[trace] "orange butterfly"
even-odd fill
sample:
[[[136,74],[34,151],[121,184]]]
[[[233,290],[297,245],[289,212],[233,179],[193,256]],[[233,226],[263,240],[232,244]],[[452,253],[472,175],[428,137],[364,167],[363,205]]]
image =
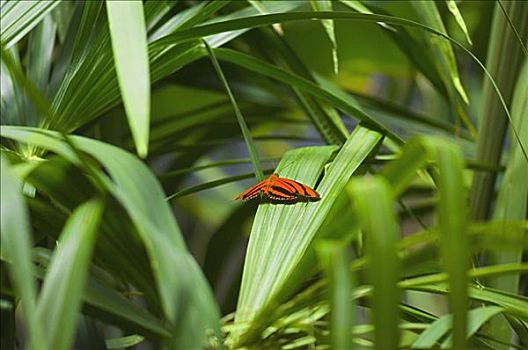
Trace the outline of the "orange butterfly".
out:
[[[282,178],[277,174],[274,173],[268,178],[258,183],[254,186],[243,192],[232,199],[233,201],[240,199],[247,201],[257,197],[261,194],[267,199],[292,202],[293,201],[303,201],[316,200],[320,199],[320,195],[313,189],[292,179]]]

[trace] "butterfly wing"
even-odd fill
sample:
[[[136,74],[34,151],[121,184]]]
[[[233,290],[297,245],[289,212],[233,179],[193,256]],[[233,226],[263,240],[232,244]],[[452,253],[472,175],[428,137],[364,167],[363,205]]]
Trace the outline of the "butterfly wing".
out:
[[[314,190],[308,186],[298,182],[294,180],[283,178],[278,178],[272,182],[267,194],[269,193],[269,197],[273,199],[283,200],[306,199],[319,199],[320,195]]]
[[[236,196],[232,199],[234,201],[240,199],[246,201],[250,200],[259,196],[261,192],[264,192],[264,188],[266,187],[268,181],[267,179],[258,183],[252,187],[243,192]]]

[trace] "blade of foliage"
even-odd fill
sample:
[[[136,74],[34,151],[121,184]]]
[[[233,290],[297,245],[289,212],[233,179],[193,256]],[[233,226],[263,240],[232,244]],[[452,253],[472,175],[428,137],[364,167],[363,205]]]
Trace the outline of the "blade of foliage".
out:
[[[400,140],[392,132],[380,124],[371,116],[367,114],[353,100],[337,94],[296,75],[292,74],[251,56],[229,49],[215,49],[216,56],[220,59],[243,67],[255,72],[278,80],[291,86],[294,86],[312,95],[327,101],[351,116],[355,117],[394,138]]]
[[[389,163],[382,169],[381,174],[390,182],[394,195],[397,197],[407,189],[413,179],[415,179],[418,171],[420,169],[425,165],[428,158],[427,154],[427,150],[419,139],[414,139],[406,143],[402,150],[400,157],[396,160]]]
[[[121,349],[134,346],[139,344],[143,342],[144,341],[144,337],[137,335],[133,334],[135,335],[131,335],[123,337],[108,339],[106,341],[106,347],[109,349]]]
[[[148,152],[150,113],[150,79],[146,28],[142,2],[132,1],[106,1],[106,6],[116,72],[129,124],[138,154],[142,157],[146,156]]]
[[[511,143],[508,160],[505,173],[499,188],[493,216],[494,220],[502,222],[525,220],[527,211],[528,185],[526,178],[528,171],[528,163],[524,158],[521,149],[517,143]],[[514,125],[517,129],[521,140],[528,140],[528,124],[525,119],[528,112],[528,97],[526,93],[528,89],[528,64],[525,59],[524,66],[518,79],[512,102],[512,116]],[[487,284],[491,287],[514,293],[519,292],[520,278],[519,274],[511,276],[503,276],[489,280]],[[518,249],[506,252],[491,252],[488,256],[489,264],[498,264],[522,262],[523,248]],[[494,319],[490,331],[493,336],[503,340],[511,339],[511,330],[507,322],[502,319]],[[501,231],[504,235],[507,230],[505,226]]]
[[[466,310],[468,302],[467,293],[467,272],[469,268],[469,245],[466,233],[467,218],[466,193],[465,186],[463,182],[463,172],[464,166],[462,157],[457,147],[444,141],[431,139],[434,143],[430,145],[434,150],[437,158],[439,174],[437,179],[439,191],[438,216],[441,246],[445,271],[448,273],[450,290],[449,298],[450,304],[450,309],[453,314],[453,348],[458,349],[466,349],[465,333],[467,328],[467,319]]]
[[[50,72],[51,67],[53,50],[55,42],[56,27],[50,15],[44,17],[41,23],[30,33],[29,40],[28,56],[27,77],[43,95],[46,95]]]
[[[503,307],[506,313],[520,318],[521,319],[528,319],[528,298],[524,296],[516,294],[513,294],[490,288],[483,289],[479,286],[472,285],[470,284],[468,288],[468,297],[474,300]],[[434,283],[430,284],[418,285],[410,287],[409,289],[428,292],[432,293],[447,294],[449,290],[446,283]]]
[[[15,44],[36,26],[37,26],[44,16],[60,4],[60,1],[3,1],[0,8],[2,15],[2,25],[0,33],[0,38],[2,45],[8,48]]]
[[[354,346],[351,335],[351,330],[354,322],[355,306],[350,297],[352,290],[352,277],[349,270],[350,262],[350,258],[346,248],[342,243],[331,241],[322,241],[317,244],[316,248],[320,259],[321,264],[330,282],[329,303],[331,307],[331,348],[338,350],[353,350]]]
[[[494,78],[497,86],[502,93],[503,100],[494,93],[495,87],[491,81],[485,80],[482,92],[480,110],[480,120],[478,134],[476,154],[476,160],[494,166],[499,165],[503,147],[506,128],[509,119],[511,123],[513,132],[522,149],[525,160],[528,160],[527,154],[528,146],[516,130],[515,125],[505,110],[503,110],[504,102],[509,105],[513,94],[513,90],[520,73],[522,62],[526,59],[520,47],[516,35],[510,28],[508,21],[500,8],[496,7],[495,9],[487,55],[486,68]],[[470,202],[472,217],[477,220],[483,220],[490,216],[490,207],[493,201],[495,187],[496,173],[484,172],[475,172],[471,190]],[[504,8],[513,25],[519,29],[521,38],[528,39],[528,2],[504,2]]]
[[[329,144],[342,145],[348,136],[348,131],[336,110],[328,104],[320,101],[314,96],[311,96],[296,87],[291,88],[295,94],[297,99],[324,140]],[[267,39],[261,50],[274,59],[274,63],[280,66],[285,65],[296,74],[312,82],[316,82],[316,76],[308,69],[288,42],[283,36],[269,30],[263,30],[259,32]],[[272,53],[273,48],[277,51]]]
[[[490,306],[476,309],[469,311],[467,316],[468,322],[467,337],[468,339],[474,335],[484,324],[494,316],[502,312],[503,308]],[[442,348],[447,349],[452,348],[453,336],[451,333],[442,343]]]
[[[338,196],[353,173],[382,139],[380,134],[365,128],[357,127],[337,155],[316,190],[321,194],[321,200],[316,202],[286,206],[260,205],[252,228],[242,280],[235,324],[249,325],[256,318],[266,315],[266,309],[276,301],[285,297],[285,293],[292,290],[307,266],[300,266],[305,256],[309,255],[312,241]],[[305,155],[300,151],[291,152],[291,157],[298,160],[281,175],[299,180],[308,185],[313,185],[315,179],[319,174],[331,148],[317,148],[312,150],[308,149]],[[254,337],[257,330],[255,329],[246,333],[239,341],[241,343]],[[278,171],[288,163],[291,159],[287,157],[282,160]],[[309,165],[302,164],[307,161],[314,162]],[[299,172],[302,165],[302,178]],[[315,153],[316,149],[323,154]]]
[[[280,259],[288,262],[292,259],[287,253],[292,251],[284,247],[285,241],[295,238],[299,240],[304,239],[291,233],[293,226],[307,210],[308,206],[318,205],[320,201],[315,203],[298,203],[294,205],[276,205],[265,203],[260,203],[252,228],[244,269],[240,294],[237,308],[236,321],[242,323],[251,320],[260,307],[272,296],[272,289],[279,281],[274,280],[282,275],[278,271],[284,270],[286,263],[279,263]],[[313,187],[324,165],[335,150],[335,147],[328,146],[326,147],[316,147],[302,148],[287,152],[282,159],[275,171],[283,177],[294,179],[307,185]],[[286,242],[292,245],[300,242]],[[255,281],[260,281],[257,286]]]
[[[167,201],[172,199],[177,198],[191,194],[208,189],[217,187],[221,185],[249,178],[254,177],[255,173],[246,173],[242,174],[233,176],[224,177],[220,179],[211,181],[190,187],[181,190],[167,197]],[[270,174],[274,171],[271,169],[265,169],[262,174]]]
[[[509,315],[505,315],[506,318],[508,322],[515,331],[519,339],[520,344],[524,346],[528,346],[528,326],[526,322],[510,316]]]
[[[263,15],[212,23],[199,26],[186,30],[180,31],[162,38],[153,43],[152,49],[159,49],[168,45],[179,43],[225,31],[236,31],[242,28],[248,28],[257,27],[280,22],[295,21],[310,19],[335,19],[360,20],[372,22],[386,22],[405,26],[414,27],[441,37],[447,40],[461,49],[473,59],[483,70],[496,93],[507,117],[511,119],[507,106],[498,87],[495,83],[492,76],[477,57],[470,51],[457,41],[453,39],[443,32],[426,25],[407,19],[392,16],[372,14],[340,12],[302,12],[297,12],[274,14]],[[457,107],[457,111],[465,120],[470,132],[474,133],[472,125],[468,121],[463,109]],[[517,142],[521,142],[514,128],[513,128]],[[528,160],[528,155],[523,145],[523,153]],[[217,57],[220,57],[220,53],[217,49]],[[378,127],[380,125],[372,124]]]
[[[400,261],[398,257],[396,243],[400,235],[396,218],[392,206],[392,195],[389,186],[383,178],[379,177],[352,180],[348,189],[357,209],[365,235],[367,253],[370,259],[369,272],[369,280],[373,287],[372,305],[375,330],[375,345],[377,349],[396,349],[399,344],[399,332],[398,328],[399,316],[398,305],[400,301],[400,292],[397,284],[400,277]]]
[[[415,349],[428,349],[433,348],[436,344],[440,342],[441,338],[447,334],[451,330],[452,324],[452,315],[445,315],[430,324],[413,343],[412,348]],[[484,307],[472,310],[468,312],[468,325],[467,338],[469,338],[485,323],[491,318],[497,314],[503,311],[503,308],[495,306],[491,306],[489,307]],[[447,340],[443,343],[447,346]]]
[[[206,41],[204,43],[214,68],[228,95],[232,105],[239,125],[241,129],[248,152],[252,161],[253,170],[258,181],[262,181],[264,177],[255,144],[252,137],[249,129],[232,92],[214,52]]]
[[[1,157],[1,220],[1,257],[9,262],[7,266],[12,282],[20,297],[25,320],[28,328],[30,348],[42,348],[46,346],[40,323],[36,314],[36,288],[30,250],[32,246],[27,208],[22,195],[22,184],[16,177],[3,153]]]
[[[158,339],[171,336],[170,330],[161,321],[132,302],[128,300],[118,292],[102,283],[94,278],[89,278],[83,293],[83,312],[111,324],[140,333],[152,339]],[[49,265],[52,252],[40,247],[35,252],[39,265],[44,267]],[[46,272],[42,269],[36,271],[36,276],[42,280]]]
[[[452,86],[458,93],[464,102],[468,103],[468,98],[461,81],[458,70],[456,60],[453,49],[450,43],[441,39],[440,41],[428,41],[430,48],[434,52],[439,64],[439,70],[447,76],[450,77],[451,84],[446,84],[447,87]],[[434,2],[410,2],[415,8],[418,15],[426,25],[435,29],[447,35],[447,32],[441,18],[439,11]]]
[[[64,228],[52,258],[45,277],[37,308],[37,315],[42,325],[44,325],[48,349],[63,349],[70,348],[73,338],[82,299],[81,299],[88,273],[89,265],[103,209],[102,203],[98,200],[93,200],[82,205],[74,211]]]
[[[333,20],[321,20],[322,24],[332,45],[332,57],[334,72],[336,74],[338,74],[338,65],[337,44],[335,32],[334,24]],[[332,1],[328,0],[310,0],[312,7],[315,11],[332,11]]]
[[[454,17],[457,24],[464,34],[468,43],[472,46],[472,42],[465,22],[464,19],[461,14],[455,1],[453,0],[446,0],[446,4],[449,11],[453,16]]]
[[[149,255],[165,316],[177,326],[171,339],[171,346],[177,348],[192,348],[201,346],[211,337],[215,335],[219,338],[219,329],[218,312],[208,285],[199,267],[186,249],[178,227],[159,184],[147,168],[134,156],[116,147],[92,139],[75,136],[70,139],[79,150],[92,156],[104,165],[111,178],[102,177],[101,179],[107,188],[123,206],[135,225]],[[3,127],[0,133],[2,136],[15,139],[21,142],[32,143],[51,150],[74,162],[78,162],[76,155],[56,132],[20,127]]]

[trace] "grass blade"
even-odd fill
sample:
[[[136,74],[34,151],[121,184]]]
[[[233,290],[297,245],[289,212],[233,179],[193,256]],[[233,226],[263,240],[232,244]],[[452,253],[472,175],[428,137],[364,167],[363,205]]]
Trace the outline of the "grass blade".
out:
[[[255,144],[251,135],[251,133],[241,112],[222,70],[214,52],[206,41],[203,41],[211,60],[215,70],[225,89],[228,95],[232,105],[240,127],[251,159],[254,172],[258,181],[262,181],[264,177]]]
[[[139,157],[145,157],[148,153],[148,149],[150,114],[150,77],[146,28],[142,2],[134,1],[113,1],[107,0],[106,5],[116,71],[120,89],[129,124]]]
[[[34,269],[31,256],[31,250],[32,246],[27,208],[22,195],[22,183],[15,177],[9,164],[2,152],[1,159],[1,221],[1,252],[2,260],[8,261],[7,267],[15,288],[20,296],[24,317],[28,327],[30,344],[29,348],[46,348],[40,323],[36,314],[36,286],[34,278]]]
[[[509,155],[505,173],[499,188],[493,216],[493,220],[504,223],[515,221],[525,220],[527,211],[528,185],[526,178],[528,171],[528,163],[524,158],[518,143],[512,143],[509,151]],[[528,64],[526,60],[518,80],[512,102],[512,117],[514,126],[518,131],[521,140],[528,140],[528,124],[525,119],[528,112],[528,97],[526,93],[528,89]],[[487,284],[491,287],[515,293],[519,292],[520,280],[520,274],[510,276],[503,276],[489,280]],[[491,252],[488,256],[490,264],[518,263],[522,261],[523,247],[517,249],[498,253]],[[511,329],[506,321],[502,319],[494,319],[491,324],[490,333],[495,337],[507,342],[511,337]],[[500,231],[504,235],[509,231],[505,225]]]
[[[496,87],[493,80],[485,80],[482,90],[480,110],[480,120],[477,143],[476,156],[477,161],[494,166],[499,166],[504,143],[504,138],[509,118],[517,142],[521,144],[524,157],[528,161],[527,151],[528,147],[526,140],[521,138],[516,130],[515,124],[503,107],[510,104],[515,84],[519,77],[523,61],[527,60],[519,45],[517,37],[510,27],[505,15],[509,16],[512,22],[520,31],[521,38],[528,39],[528,2],[504,2],[505,14],[497,5],[495,9],[491,32],[491,39],[488,47],[486,67],[490,74],[496,80]],[[484,172],[475,172],[470,195],[470,203],[473,219],[482,220],[491,216],[490,207],[493,202],[495,187],[496,173]],[[501,92],[502,98],[495,93],[498,88]]]
[[[467,274],[469,267],[469,243],[466,234],[467,217],[466,192],[463,173],[464,166],[462,157],[459,151],[455,146],[444,141],[438,140],[433,145],[437,158],[439,171],[438,180],[439,193],[438,214],[439,227],[441,235],[440,239],[445,271],[448,273],[450,290],[449,298],[450,304],[450,309],[453,314],[453,349],[466,349],[466,340],[467,318],[466,310],[468,305],[467,286],[468,281]]]
[[[355,204],[366,236],[366,246],[370,262],[369,271],[369,280],[373,287],[372,306],[374,315],[375,335],[375,343],[376,349],[389,350],[399,348],[399,332],[398,328],[399,316],[400,291],[398,287],[398,281],[400,277],[400,261],[398,256],[396,243],[399,237],[399,227],[393,209],[392,196],[390,188],[386,181],[380,177],[353,180],[348,189]]]
[[[451,85],[456,90],[464,102],[468,104],[468,98],[459,76],[457,65],[453,49],[449,42],[441,40],[442,41],[428,41],[430,48],[434,51],[439,62],[439,70],[450,77],[451,83],[445,85],[449,88]],[[433,2],[410,2],[416,9],[417,14],[420,16],[425,24],[443,33],[447,33],[435,3]]]
[[[455,19],[456,22],[464,34],[468,43],[472,46],[472,42],[465,22],[461,14],[455,1],[453,0],[446,0],[446,4],[448,8],[448,9]]]
[[[354,350],[354,345],[351,334],[354,321],[355,310],[355,306],[351,297],[353,285],[352,278],[349,267],[350,265],[350,258],[345,245],[337,242],[329,241],[323,241],[316,245],[321,264],[330,282],[330,287],[329,300],[331,307],[331,348],[338,350]]]
[[[37,309],[38,318],[45,328],[47,340],[47,344],[50,349],[66,349],[71,347],[79,311],[81,306],[82,296],[87,277],[92,253],[103,209],[102,203],[96,199],[82,205],[74,211],[64,228],[47,272],[39,299]]]
[[[412,349],[428,349],[432,348],[441,341],[439,340],[450,331],[452,324],[452,315],[445,315],[430,324],[412,344]],[[468,339],[486,322],[491,318],[504,310],[502,307],[494,306],[485,307],[472,310],[468,312],[468,324],[469,324],[467,336]],[[442,343],[442,348],[444,348],[451,343],[451,337],[449,337]]]

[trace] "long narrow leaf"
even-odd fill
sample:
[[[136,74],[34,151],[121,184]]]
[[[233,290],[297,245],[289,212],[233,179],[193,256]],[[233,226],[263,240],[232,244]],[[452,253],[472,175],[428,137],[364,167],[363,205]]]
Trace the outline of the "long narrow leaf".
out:
[[[229,97],[229,99],[233,107],[238,123],[240,127],[251,159],[254,172],[258,181],[262,181],[264,177],[258,156],[255,144],[251,135],[251,133],[237,103],[235,98],[227,81],[214,52],[209,45],[204,40],[204,44],[208,52],[214,68],[226,91]]]
[[[392,196],[390,188],[385,179],[375,177],[354,180],[348,189],[355,204],[365,232],[365,237],[368,255],[370,261],[369,272],[369,280],[373,287],[372,305],[374,314],[375,336],[375,343],[376,349],[387,350],[398,348],[399,340],[398,322],[399,318],[398,304],[400,303],[400,292],[397,285],[400,275],[400,263],[396,243],[399,237],[398,225],[392,205]]]
[[[23,310],[29,333],[30,348],[47,348],[41,328],[41,324],[38,320],[36,313],[36,288],[31,257],[31,249],[32,245],[30,233],[30,227],[27,210],[22,193],[22,183],[15,177],[9,164],[2,152],[1,161],[1,221],[1,257],[9,262],[8,267],[13,284],[20,295]]]
[[[148,150],[150,111],[150,78],[146,28],[142,2],[134,1],[113,1],[107,0],[106,5],[115,64],[120,89],[128,119],[138,154],[142,157],[146,157]]]
[[[81,306],[82,296],[87,277],[92,253],[103,209],[102,203],[96,199],[82,205],[74,211],[64,228],[47,272],[38,302],[37,315],[46,332],[47,344],[50,349],[66,349],[71,347],[79,311]]]

